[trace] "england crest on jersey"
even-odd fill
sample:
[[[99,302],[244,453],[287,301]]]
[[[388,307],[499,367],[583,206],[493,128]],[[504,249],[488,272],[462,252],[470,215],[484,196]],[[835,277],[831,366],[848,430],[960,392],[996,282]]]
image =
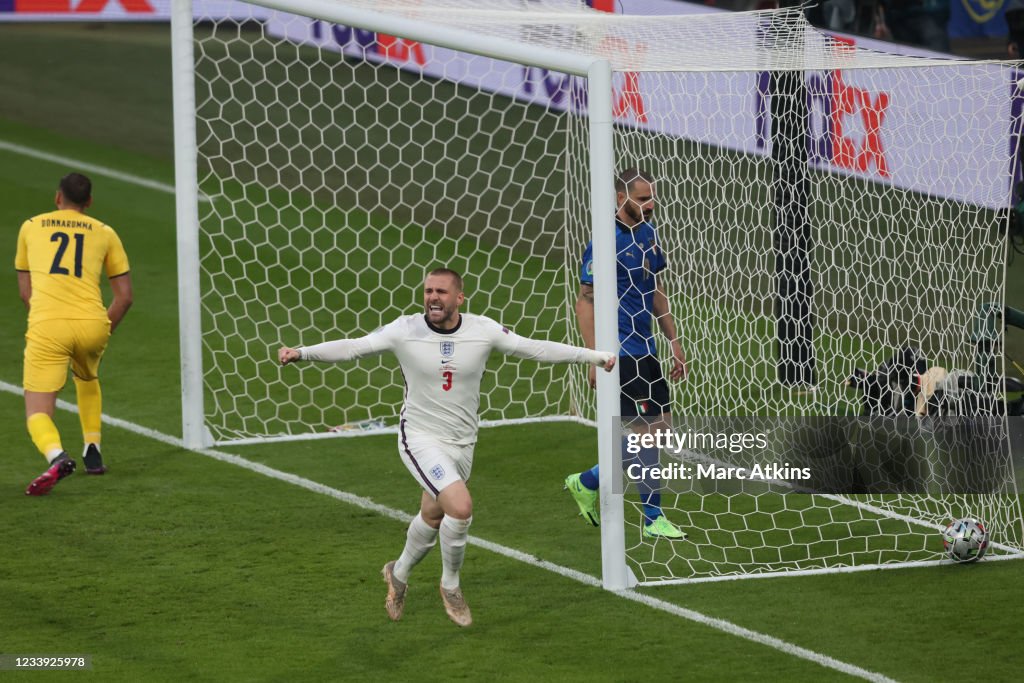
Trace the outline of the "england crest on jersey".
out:
[[[440,351],[443,358],[449,358],[453,357],[454,353],[455,343],[454,341],[441,341],[440,344]]]

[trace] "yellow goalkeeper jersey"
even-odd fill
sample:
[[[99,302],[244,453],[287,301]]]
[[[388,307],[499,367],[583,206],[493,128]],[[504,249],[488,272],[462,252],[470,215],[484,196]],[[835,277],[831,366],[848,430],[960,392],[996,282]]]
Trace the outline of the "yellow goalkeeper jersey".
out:
[[[33,217],[23,223],[19,232],[15,264],[16,270],[30,273],[32,290],[28,323],[56,319],[108,319],[100,288],[101,274],[105,272],[110,279],[129,272],[128,258],[119,237],[111,227],[96,219],[75,210],[57,210]]]

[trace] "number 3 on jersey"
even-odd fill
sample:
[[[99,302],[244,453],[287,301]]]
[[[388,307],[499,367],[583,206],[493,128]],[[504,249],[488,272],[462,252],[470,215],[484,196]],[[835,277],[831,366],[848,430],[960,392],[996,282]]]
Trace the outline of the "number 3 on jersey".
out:
[[[448,391],[452,388],[453,382],[453,371],[442,371],[442,376],[446,382],[442,386],[443,391]]]
[[[61,232],[55,232],[51,235],[50,242],[59,242],[50,270],[50,274],[58,274],[69,275],[69,270],[61,265],[66,250],[71,239],[68,234]],[[74,277],[82,278],[82,267],[85,235],[81,233],[74,234],[75,245],[74,258]]]

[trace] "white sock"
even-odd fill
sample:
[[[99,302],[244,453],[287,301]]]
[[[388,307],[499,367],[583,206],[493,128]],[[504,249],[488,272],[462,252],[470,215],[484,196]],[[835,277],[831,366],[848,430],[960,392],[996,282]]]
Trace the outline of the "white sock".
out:
[[[440,524],[440,531],[442,562],[442,572],[441,586],[447,590],[451,590],[459,587],[459,572],[463,563],[469,527],[472,521],[472,517],[464,520],[445,516]]]
[[[393,574],[395,578],[403,583],[407,583],[411,569],[426,556],[434,546],[438,535],[438,531],[426,523],[418,513],[410,523],[407,533],[407,540],[404,548],[393,569]]]

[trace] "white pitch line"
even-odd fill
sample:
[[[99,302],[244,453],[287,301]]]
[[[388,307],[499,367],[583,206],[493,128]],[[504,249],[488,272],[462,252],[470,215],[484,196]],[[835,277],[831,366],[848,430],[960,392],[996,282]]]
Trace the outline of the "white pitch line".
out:
[[[81,171],[174,195],[176,191],[173,185],[122,172],[102,166],[28,147],[0,139],[0,149],[10,152],[50,162],[67,167],[76,171]],[[208,197],[200,194],[200,201],[209,201]]]
[[[894,679],[768,635],[738,625],[723,619],[711,617],[687,608],[631,590],[613,592],[617,596],[776,650],[795,657],[859,678],[876,683],[895,683]],[[406,524],[414,514],[381,505],[368,498],[347,492],[231,454],[211,449],[191,449],[186,447],[181,439],[125,420],[104,415],[103,422],[177,448],[183,449],[330,497]],[[576,570],[543,560],[524,552],[470,535],[468,541],[473,545],[534,567],[546,570],[590,587],[601,588],[600,579]],[[22,396],[22,388],[0,380],[0,391]],[[77,405],[59,399],[57,407],[77,414]]]

